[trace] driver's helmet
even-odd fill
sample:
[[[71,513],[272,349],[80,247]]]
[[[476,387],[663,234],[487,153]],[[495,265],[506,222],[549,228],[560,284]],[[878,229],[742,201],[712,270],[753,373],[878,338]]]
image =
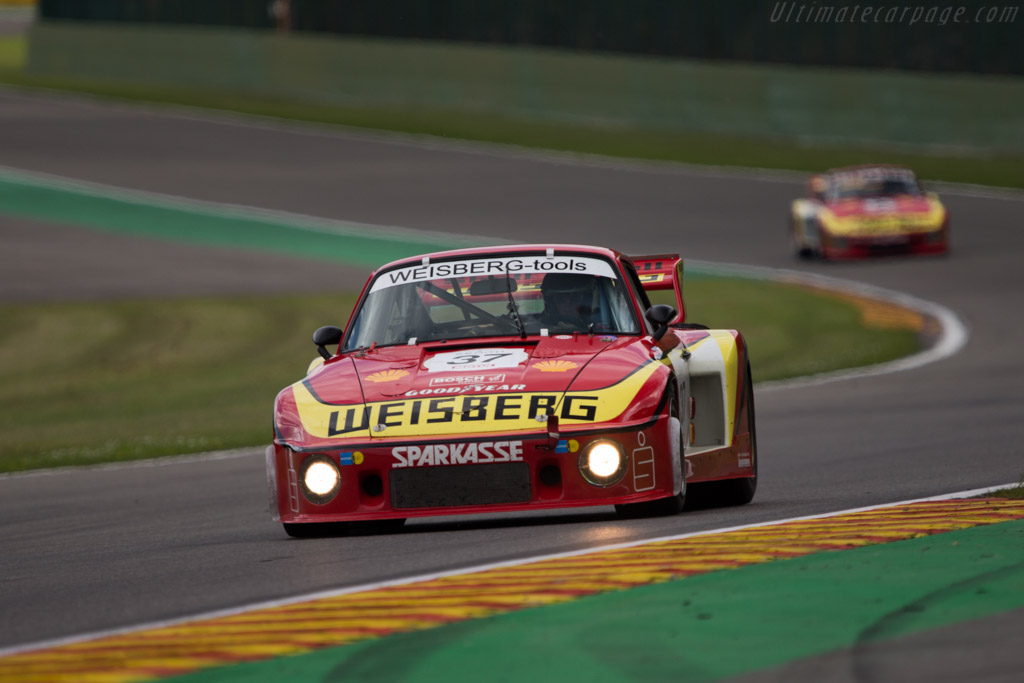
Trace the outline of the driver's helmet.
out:
[[[578,317],[582,314],[590,312],[595,284],[595,276],[575,273],[552,273],[545,276],[541,284],[541,290],[545,305],[545,311]]]

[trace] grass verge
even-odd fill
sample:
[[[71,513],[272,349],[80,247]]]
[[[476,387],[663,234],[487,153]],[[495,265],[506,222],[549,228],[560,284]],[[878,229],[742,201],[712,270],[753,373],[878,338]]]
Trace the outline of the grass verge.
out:
[[[23,39],[19,37],[4,36],[0,36],[0,72],[8,72],[19,73],[23,65],[25,57],[25,44]]]
[[[981,497],[994,497],[1017,500],[1024,500],[1024,475],[1022,475],[1020,480],[1017,485],[1009,488],[1003,489],[987,494]]]
[[[343,293],[333,296],[318,295],[219,299],[206,298],[92,303],[62,303],[0,306],[0,426],[6,437],[0,448],[0,472],[132,460],[173,454],[252,446],[270,442],[272,402],[277,391],[301,378],[315,351],[309,336],[319,325],[346,322],[356,293]],[[864,330],[860,311],[851,303],[791,286],[714,277],[695,277],[688,285],[691,319],[715,326],[741,329],[749,341],[755,380],[776,379],[877,362],[917,350],[916,334],[909,330]]]

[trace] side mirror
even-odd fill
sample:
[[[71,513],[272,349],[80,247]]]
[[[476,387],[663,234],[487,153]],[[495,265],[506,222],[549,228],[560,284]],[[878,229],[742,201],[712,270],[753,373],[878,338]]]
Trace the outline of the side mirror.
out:
[[[315,331],[312,338],[313,342],[317,347],[319,354],[326,360],[330,359],[332,355],[325,347],[328,345],[340,344],[343,336],[343,332],[340,328],[333,326],[324,326]]]
[[[678,317],[678,312],[671,306],[663,304],[657,304],[648,309],[645,315],[646,319],[655,326],[655,330],[652,336],[655,341],[659,341],[669,329],[669,324]]]
[[[809,190],[808,194],[810,198],[817,201],[824,202],[825,195],[828,185],[828,181],[822,175],[814,175],[809,179],[808,186]]]

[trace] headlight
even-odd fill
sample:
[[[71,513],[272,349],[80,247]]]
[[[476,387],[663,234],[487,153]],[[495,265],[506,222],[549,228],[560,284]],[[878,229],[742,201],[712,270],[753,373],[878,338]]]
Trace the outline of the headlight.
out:
[[[305,498],[315,504],[323,504],[331,500],[337,493],[340,487],[341,478],[339,469],[330,458],[324,455],[312,455],[304,460],[300,468],[300,478],[302,491]]]
[[[589,483],[599,486],[610,486],[621,480],[625,472],[626,466],[626,458],[620,445],[614,441],[603,439],[589,443],[582,451],[578,462],[581,473]]]

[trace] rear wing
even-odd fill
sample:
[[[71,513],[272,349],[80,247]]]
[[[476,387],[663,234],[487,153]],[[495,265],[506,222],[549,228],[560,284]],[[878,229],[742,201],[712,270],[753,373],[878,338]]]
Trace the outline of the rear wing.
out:
[[[683,261],[678,254],[658,254],[633,257],[631,259],[645,291],[673,290],[675,295],[675,307],[678,312],[678,316],[672,324],[684,323],[686,318],[682,291],[683,277]]]

